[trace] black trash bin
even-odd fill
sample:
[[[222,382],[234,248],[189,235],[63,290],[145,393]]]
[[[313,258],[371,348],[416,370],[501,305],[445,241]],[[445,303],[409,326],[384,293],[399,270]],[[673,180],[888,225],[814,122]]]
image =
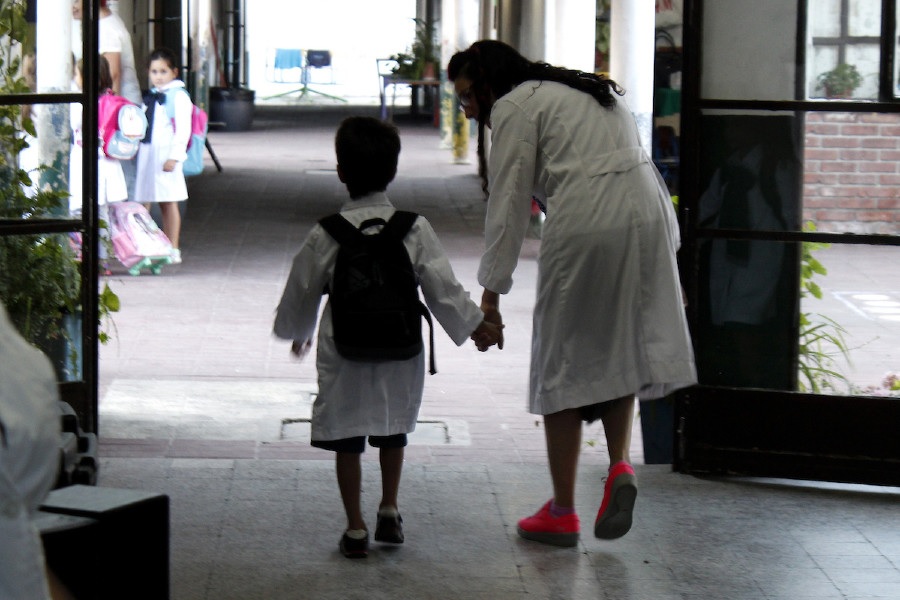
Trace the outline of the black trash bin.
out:
[[[240,88],[210,87],[210,106],[209,119],[211,123],[222,123],[225,131],[244,131],[249,129],[252,123],[255,94],[254,90]]]

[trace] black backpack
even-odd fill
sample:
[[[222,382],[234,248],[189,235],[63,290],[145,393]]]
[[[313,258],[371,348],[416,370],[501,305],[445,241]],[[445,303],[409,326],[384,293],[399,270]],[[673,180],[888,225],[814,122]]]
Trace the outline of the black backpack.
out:
[[[417,218],[415,213],[397,210],[387,222],[380,218],[366,220],[357,229],[339,213],[320,219],[320,224],[340,245],[331,284],[324,290],[330,296],[335,346],[341,356],[350,360],[363,361],[407,360],[422,352],[421,318],[425,317],[430,327],[430,373],[435,374],[433,328],[430,313],[419,297],[418,280],[403,240]],[[369,235],[362,232],[375,225],[384,225],[379,233]]]

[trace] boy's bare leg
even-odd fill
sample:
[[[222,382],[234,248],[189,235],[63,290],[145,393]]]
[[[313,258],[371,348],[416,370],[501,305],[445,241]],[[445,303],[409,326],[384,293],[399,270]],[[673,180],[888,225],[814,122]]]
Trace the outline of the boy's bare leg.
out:
[[[388,507],[392,507],[396,508],[398,505],[398,494],[404,458],[405,447],[397,448],[380,448],[380,462],[382,478],[382,498],[379,508]]]
[[[348,522],[347,530],[367,529],[361,511],[361,455],[357,453],[336,452],[336,469],[338,483]]]

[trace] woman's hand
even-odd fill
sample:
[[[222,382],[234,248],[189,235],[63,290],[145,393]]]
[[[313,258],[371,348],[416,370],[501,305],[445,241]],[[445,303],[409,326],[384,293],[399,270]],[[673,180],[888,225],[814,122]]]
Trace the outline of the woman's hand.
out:
[[[488,350],[492,345],[501,343],[503,338],[502,333],[503,324],[499,325],[485,321],[482,321],[470,337],[475,343],[479,351],[484,352]]]
[[[174,171],[178,161],[172,159],[168,159],[164,164],[163,167],[163,171],[166,172],[170,172]]]
[[[310,350],[312,345],[312,341],[308,339],[303,341],[295,340],[292,343],[291,349],[290,351],[293,358],[298,361],[303,360]]]
[[[481,304],[481,309],[484,314],[484,321],[495,325],[500,328],[499,334],[499,338],[497,342],[498,348],[502,350],[504,346],[504,339],[502,331],[504,326],[501,314],[499,310],[499,294],[490,290],[484,289]]]

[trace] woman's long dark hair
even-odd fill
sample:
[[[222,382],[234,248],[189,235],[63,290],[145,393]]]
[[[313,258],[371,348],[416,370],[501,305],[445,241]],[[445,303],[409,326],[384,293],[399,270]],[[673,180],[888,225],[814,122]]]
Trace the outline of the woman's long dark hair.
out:
[[[483,182],[483,189],[487,191],[487,170],[484,152],[484,130],[490,111],[490,95],[497,99],[511,91],[515,86],[529,80],[558,82],[590,95],[603,107],[610,109],[616,105],[615,94],[621,95],[625,92],[616,82],[601,75],[555,66],[539,61],[530,61],[509,45],[495,40],[482,40],[472,44],[469,48],[453,55],[448,65],[448,80],[455,81],[459,76],[472,81],[472,91],[479,107],[478,116],[478,147],[479,173]]]

